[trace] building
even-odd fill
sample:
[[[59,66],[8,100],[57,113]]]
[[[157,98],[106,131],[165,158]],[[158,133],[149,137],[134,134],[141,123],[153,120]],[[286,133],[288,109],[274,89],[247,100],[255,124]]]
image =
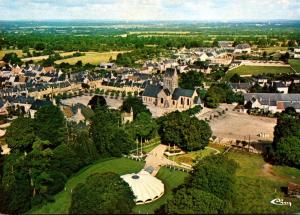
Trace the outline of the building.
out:
[[[130,123],[133,122],[133,111],[131,107],[130,113],[125,112],[124,111],[121,115],[122,124]]]
[[[247,93],[245,94],[244,95],[244,106],[248,108],[248,109],[255,108],[262,109],[266,111],[269,111],[273,113],[285,111],[284,110],[289,107],[295,108],[296,112],[300,112],[300,94],[292,94],[270,93]]]
[[[287,188],[287,192],[289,196],[291,196],[300,197],[300,185],[298,184],[294,184],[296,183],[289,182]]]
[[[152,202],[160,198],[164,193],[164,184],[158,179],[150,174],[146,169],[142,169],[139,173],[135,174],[135,173],[123,175],[120,177],[128,184],[132,190],[135,197],[134,201],[137,205],[140,204],[144,204]]]
[[[147,105],[153,105],[158,107],[165,108],[182,109],[182,110],[191,108],[198,104],[202,104],[197,94],[196,90],[184,89],[178,87],[178,77],[177,70],[169,67],[165,73],[163,80],[163,86],[159,85],[148,85],[145,89],[142,96],[143,103]]]
[[[240,92],[245,93],[249,92],[249,91],[252,86],[252,84],[250,83],[229,83],[230,86],[234,92]]]
[[[240,44],[235,47],[234,53],[239,53],[243,54],[241,53],[247,54],[251,53],[251,46],[249,44],[245,43],[244,44]]]
[[[294,48],[294,58],[299,59],[300,59],[300,47],[296,48]]]
[[[234,43],[234,41],[218,41],[218,46],[221,48],[232,48]]]

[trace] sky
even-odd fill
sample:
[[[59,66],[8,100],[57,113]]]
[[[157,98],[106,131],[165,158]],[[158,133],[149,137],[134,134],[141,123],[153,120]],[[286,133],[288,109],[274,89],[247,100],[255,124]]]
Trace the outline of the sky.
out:
[[[1,13],[0,20],[51,20],[55,19],[68,20],[78,19],[101,20],[126,20],[133,21],[156,20],[186,20],[209,21],[215,20],[219,21],[242,20],[266,20],[281,19],[300,20],[300,0],[0,0],[0,9]]]

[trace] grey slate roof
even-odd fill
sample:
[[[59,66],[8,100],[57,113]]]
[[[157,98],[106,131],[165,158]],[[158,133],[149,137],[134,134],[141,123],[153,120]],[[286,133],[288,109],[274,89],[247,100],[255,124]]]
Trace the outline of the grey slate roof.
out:
[[[151,97],[155,97],[156,98],[158,93],[162,90],[162,86],[158,85],[148,85],[145,89],[143,93],[143,96]]]
[[[171,77],[174,76],[174,75],[177,71],[173,68],[167,68],[165,74],[163,74],[167,77]]]
[[[234,48],[239,49],[245,49],[250,48],[250,45],[246,43],[242,44],[239,44]]]
[[[255,98],[260,101],[276,101],[274,102],[280,101],[284,101],[288,102],[289,101],[294,101],[292,102],[299,101],[300,103],[300,94],[289,94],[271,93],[246,93],[245,95],[244,93],[244,98],[246,101],[250,101],[253,98]]]
[[[235,89],[243,89],[247,90],[251,88],[252,86],[252,84],[250,83],[229,83],[232,88]]]
[[[172,98],[174,100],[178,100],[178,99],[180,96],[189,97],[191,98],[194,93],[194,90],[186,89],[178,88],[177,87],[173,93]]]

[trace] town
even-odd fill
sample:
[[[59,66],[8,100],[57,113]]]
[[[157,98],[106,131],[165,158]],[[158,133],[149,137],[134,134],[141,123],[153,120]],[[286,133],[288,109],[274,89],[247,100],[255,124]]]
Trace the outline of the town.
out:
[[[112,21],[81,20],[52,21],[0,21],[0,135],[0,213],[58,214],[176,214],[297,213],[300,209],[300,28],[297,20],[207,22],[187,21]]]

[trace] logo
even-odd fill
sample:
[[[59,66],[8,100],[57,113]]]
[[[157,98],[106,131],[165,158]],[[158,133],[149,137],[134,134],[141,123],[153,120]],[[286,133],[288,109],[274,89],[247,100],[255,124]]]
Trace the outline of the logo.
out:
[[[282,199],[278,198],[271,200],[271,204],[282,206],[287,205],[285,206],[290,206],[291,208],[292,204],[291,202],[286,202]]]

